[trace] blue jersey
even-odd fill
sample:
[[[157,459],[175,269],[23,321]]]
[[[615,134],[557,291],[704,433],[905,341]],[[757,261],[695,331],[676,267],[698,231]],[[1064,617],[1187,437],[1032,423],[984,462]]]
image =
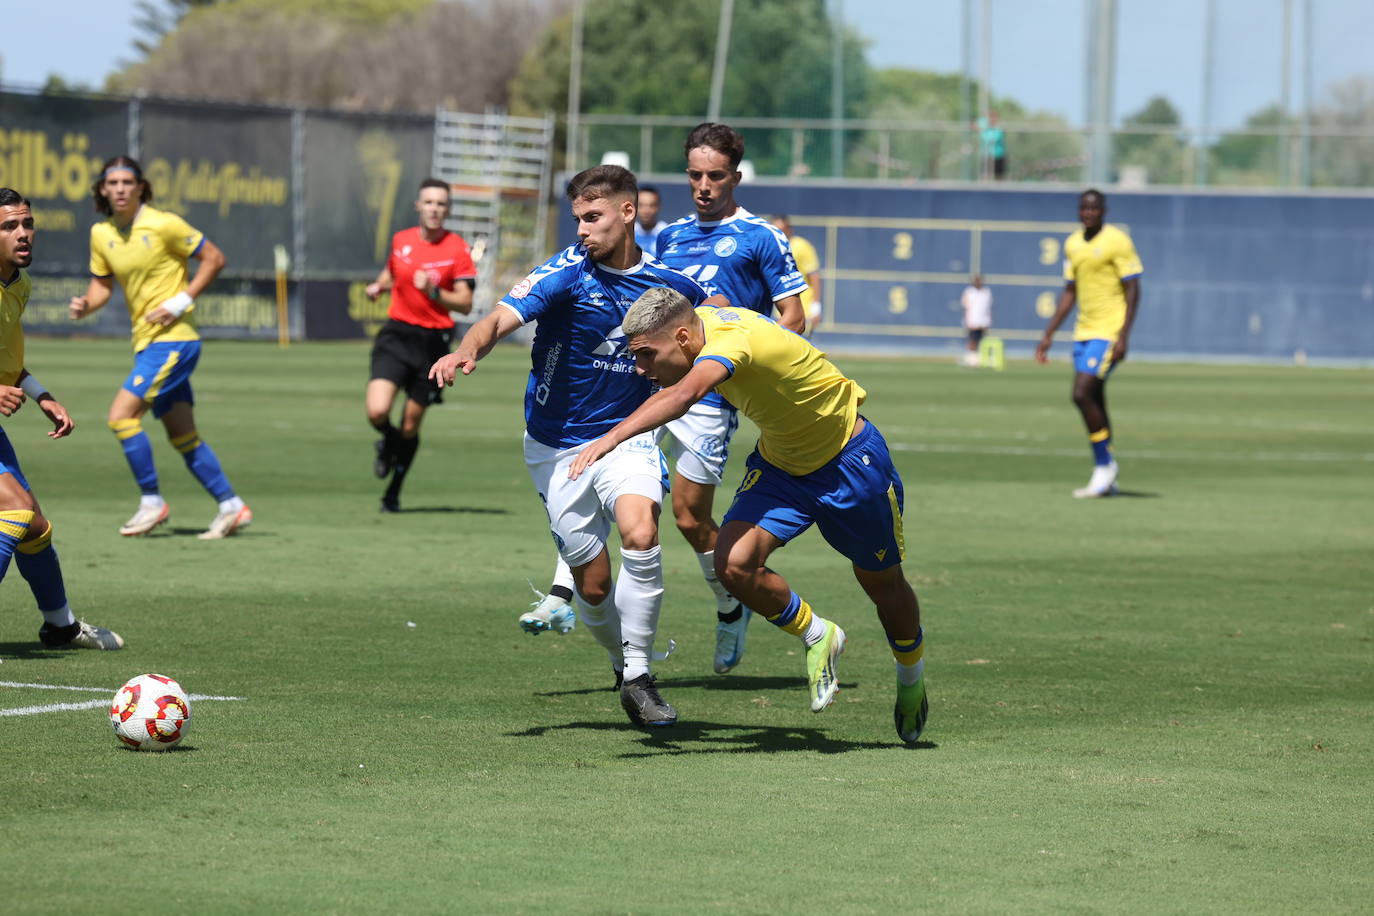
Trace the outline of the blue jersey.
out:
[[[740,209],[733,216],[717,222],[700,222],[694,214],[683,218],[662,230],[657,239],[657,256],[664,264],[694,279],[711,295],[724,295],[734,307],[751,309],[772,317],[774,302],[808,289],[804,276],[798,271],[785,234],[765,220]]]
[[[525,397],[526,432],[534,439],[552,448],[567,448],[596,439],[632,413],[651,393],[650,381],[637,374],[621,324],[628,309],[641,294],[651,288],[669,286],[698,305],[708,295],[699,284],[645,254],[636,266],[622,272],[593,262],[579,243],[566,249],[529,274],[499,302],[525,322],[537,321],[532,350],[532,366]]]
[[[768,222],[741,208],[732,216],[716,222],[702,222],[693,214],[669,224],[657,237],[657,253],[662,262],[697,281],[710,295],[723,294],[734,307],[751,309],[769,317],[773,316],[775,301],[804,292],[809,286],[798,270],[785,234]],[[713,406],[729,405],[718,393],[711,391],[701,402]]]

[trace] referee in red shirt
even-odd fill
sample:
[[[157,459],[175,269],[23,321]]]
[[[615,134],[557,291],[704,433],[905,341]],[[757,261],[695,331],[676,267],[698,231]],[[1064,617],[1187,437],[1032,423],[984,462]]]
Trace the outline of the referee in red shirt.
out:
[[[380,478],[392,477],[380,504],[383,512],[400,512],[399,493],[419,446],[419,428],[428,406],[442,401],[441,389],[428,379],[429,368],[450,351],[455,323],[450,313],[470,314],[477,273],[469,248],[460,236],[443,228],[450,211],[450,188],[446,182],[430,177],[421,183],[415,205],[420,225],[395,233],[386,265],[366,292],[374,300],[387,290],[392,292],[387,322],[378,333],[371,354],[371,375],[366,391],[366,411],[370,424],[383,435],[375,447],[374,473]],[[392,406],[399,391],[407,394],[399,429],[391,423]]]

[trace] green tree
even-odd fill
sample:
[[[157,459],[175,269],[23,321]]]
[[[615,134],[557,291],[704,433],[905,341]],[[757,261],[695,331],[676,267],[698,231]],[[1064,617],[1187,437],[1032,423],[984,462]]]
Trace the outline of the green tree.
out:
[[[1186,180],[1187,151],[1185,143],[1178,129],[1182,124],[1182,119],[1177,109],[1163,96],[1152,97],[1140,110],[1123,117],[1123,129],[1142,128],[1140,132],[1118,132],[1113,140],[1115,166],[1119,170],[1124,166],[1136,166],[1144,169],[1150,182],[1180,184]],[[1174,128],[1160,132],[1159,128]]]
[[[587,0],[585,9],[581,101],[581,112],[704,118],[708,109],[720,3],[669,4],[648,0]],[[735,4],[728,67],[723,88],[721,120],[748,117],[816,117],[830,114],[832,30],[823,0],[740,0]],[[512,113],[529,114],[566,110],[570,57],[571,17],[570,13],[553,24],[526,54],[510,87]],[[792,132],[743,130],[750,158],[762,174],[783,174],[793,167],[794,142]],[[844,33],[844,106],[847,117],[860,114],[868,80],[860,38],[849,32]],[[682,127],[656,131],[651,170],[676,170],[681,164]],[[640,150],[638,127],[594,130],[587,146],[593,160],[607,149]],[[803,155],[811,172],[829,172],[829,143],[807,143],[803,136]]]
[[[857,140],[849,158],[848,174],[854,177],[871,177],[941,179],[970,179],[977,174],[978,140],[972,124],[960,121],[967,104],[960,98],[966,91],[969,104],[979,96],[978,81],[966,81],[959,75],[895,68],[873,72],[864,116],[867,120],[899,125],[903,122],[932,122],[943,127],[869,129]],[[1077,179],[1082,167],[1080,143],[1069,125],[1056,115],[1026,111],[1020,104],[1007,97],[990,97],[989,102],[1005,130],[1011,177],[1026,180]]]
[[[1272,185],[1280,180],[1280,144],[1286,141],[1282,136],[1234,132],[1223,135],[1210,149],[1214,169],[1215,183],[1231,185]],[[1288,123],[1278,105],[1271,105],[1249,115],[1243,126],[1248,129],[1278,129]]]
[[[554,0],[444,0],[222,0],[187,11],[142,62],[129,66],[109,80],[111,90],[248,102],[428,112],[439,106],[472,111],[505,104],[508,84],[532,29],[548,20]]]
[[[144,37],[135,37],[132,43],[143,58],[152,54],[168,33],[174,31],[184,17],[194,9],[214,5],[218,0],[149,0],[138,0],[135,4],[136,13],[134,24]]]
[[[1312,111],[1311,122],[1314,128],[1341,131],[1343,135],[1315,136],[1311,139],[1308,153],[1311,184],[1315,186],[1374,188],[1374,79],[1360,73],[1332,85],[1323,101]]]

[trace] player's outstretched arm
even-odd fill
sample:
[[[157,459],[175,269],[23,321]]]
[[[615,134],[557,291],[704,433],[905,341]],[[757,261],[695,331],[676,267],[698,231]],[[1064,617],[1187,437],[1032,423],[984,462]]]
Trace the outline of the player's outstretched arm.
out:
[[[102,308],[111,299],[114,281],[112,277],[91,277],[85,295],[73,297],[70,301],[69,308],[69,317],[73,320],[78,320]]]
[[[435,361],[427,376],[439,386],[452,386],[459,371],[466,376],[475,370],[477,362],[486,356],[497,342],[521,326],[520,318],[511,310],[499,305],[470,328],[454,352]]]
[[[1056,311],[1050,320],[1035,351],[1035,358],[1037,362],[1043,363],[1047,362],[1048,353],[1051,347],[1054,333],[1064,321],[1076,303],[1076,289],[1073,283],[1067,283],[1061,294]]]
[[[683,415],[715,386],[729,377],[729,371],[721,364],[713,360],[698,362],[679,382],[655,393],[630,415],[600,438],[589,443],[579,452],[569,470],[569,479],[575,479],[594,462],[614,450],[619,444],[639,434],[656,428]]]

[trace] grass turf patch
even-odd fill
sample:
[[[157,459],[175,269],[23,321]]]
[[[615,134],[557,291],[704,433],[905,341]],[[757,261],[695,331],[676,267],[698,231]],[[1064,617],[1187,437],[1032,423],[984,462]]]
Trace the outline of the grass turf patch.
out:
[[[812,531],[778,554],[774,564],[803,596],[850,632],[837,704],[819,716],[807,710],[800,644],[755,620],[744,662],[728,677],[710,673],[714,605],[682,538],[664,530],[666,593],[660,633],[681,647],[655,670],[682,723],[647,734],[624,722],[604,654],[586,634],[526,636],[514,624],[554,562],[546,521],[519,457],[526,354],[501,347],[429,414],[399,516],[377,514],[382,484],[370,476],[372,434],[362,416],[365,346],[210,343],[195,380],[199,429],[258,518],[243,534],[218,544],[196,541],[215,509],[149,419],[172,522],[148,539],[117,536],[138,494],[102,419],[129,353],[111,342],[32,340],[28,360],[79,422],[74,438],[51,443],[31,406],[5,425],[54,529],[75,610],[127,638],[122,653],[48,652],[34,638],[39,619],[22,579],[11,573],[0,634],[0,680],[114,689],[131,675],[153,671],[177,677],[189,692],[247,698],[195,703],[186,748],[157,756],[120,749],[101,709],[0,718],[7,897],[23,912],[172,911],[760,912],[805,907],[852,913],[920,907],[958,911],[1360,911],[1374,892],[1368,852],[1371,691],[1370,495],[1374,434],[1357,419],[1367,400],[1368,372],[1127,364],[1108,386],[1125,497],[1091,502],[1068,498],[1089,473],[1089,449],[1068,397],[1068,369],[1013,362],[1004,374],[966,372],[936,361],[837,359],[870,393],[864,411],[885,432],[906,485],[907,572],[923,601],[932,708],[925,746],[900,748],[891,724],[892,664],[880,626],[844,562]],[[0,686],[0,710],[100,696]],[[726,480],[737,480],[754,431],[743,423]]]

